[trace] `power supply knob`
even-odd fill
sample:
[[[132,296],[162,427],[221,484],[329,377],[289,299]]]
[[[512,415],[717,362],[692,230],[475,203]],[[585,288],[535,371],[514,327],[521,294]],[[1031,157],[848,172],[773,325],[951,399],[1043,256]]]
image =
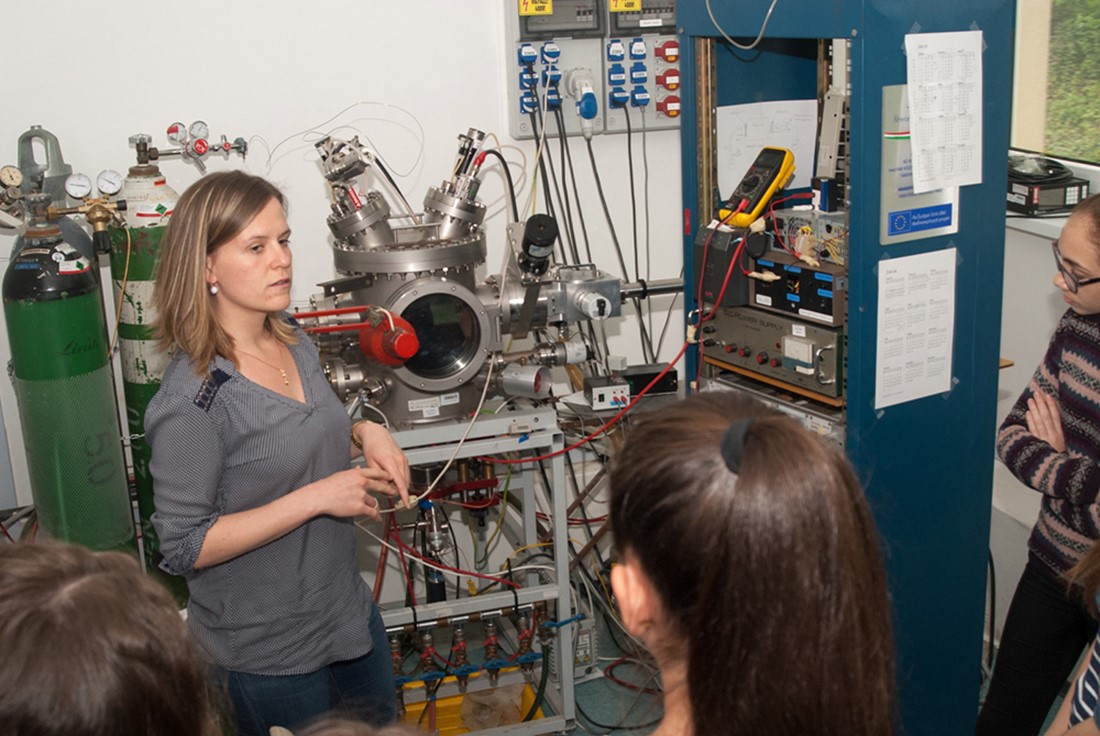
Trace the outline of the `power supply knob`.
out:
[[[756,355],[755,359],[758,364],[762,365],[768,362],[769,358],[767,352],[761,352]]]
[[[745,346],[738,349],[738,355],[742,357],[747,357],[751,354],[751,350],[749,347]]]

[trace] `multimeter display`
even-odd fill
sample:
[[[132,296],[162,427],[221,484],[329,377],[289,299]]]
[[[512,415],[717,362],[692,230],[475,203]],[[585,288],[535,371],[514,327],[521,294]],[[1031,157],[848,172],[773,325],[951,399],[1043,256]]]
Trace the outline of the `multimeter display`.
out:
[[[728,207],[721,210],[719,215],[723,223],[738,227],[747,227],[761,215],[765,207],[777,191],[785,186],[791,179],[795,169],[793,155],[788,149],[772,147],[764,147],[749,168],[727,202]]]

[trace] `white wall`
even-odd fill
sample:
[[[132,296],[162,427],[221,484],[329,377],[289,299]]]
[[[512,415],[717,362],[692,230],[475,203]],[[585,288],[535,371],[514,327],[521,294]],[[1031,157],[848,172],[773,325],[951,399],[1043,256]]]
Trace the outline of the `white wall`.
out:
[[[34,123],[58,136],[66,162],[92,177],[106,167],[124,172],[135,160],[127,138],[137,132],[152,134],[155,145],[168,146],[164,131],[172,121],[206,120],[213,136],[246,137],[252,145],[248,160],[207,158],[211,170],[240,167],[273,180],[288,193],[295,260],[294,302],[304,304],[320,282],[334,277],[325,220],[329,208],[312,141],[316,131],[347,137],[357,133],[382,155],[415,208],[428,188],[449,176],[459,135],[471,127],[497,134],[502,144],[517,144],[508,138],[506,84],[513,83],[513,56],[506,48],[506,16],[513,4],[480,0],[367,2],[320,0],[307,4],[239,0],[221,9],[162,5],[127,0],[83,5],[62,0],[39,0],[32,3],[8,3],[3,14],[10,59],[19,61],[4,80],[4,114],[0,121],[0,163],[16,163],[16,139]],[[675,130],[647,134],[653,278],[676,277],[682,268],[679,141]],[[596,139],[594,146],[618,233],[632,264],[629,190],[625,135]],[[583,146],[578,139],[572,150],[595,259],[609,273],[618,271]],[[0,403],[9,440],[18,502],[31,502],[20,430],[11,382],[0,380]],[[503,254],[503,180],[488,174],[480,196],[490,206],[488,273],[497,273]],[[641,360],[633,319],[607,326],[613,351]],[[176,159],[160,164],[170,184],[180,192],[199,176],[195,168]],[[681,343],[682,335],[673,328],[659,354],[670,359]],[[637,187],[642,187],[641,141],[635,133],[634,150]],[[0,253],[9,254],[14,235],[0,230]],[[670,299],[655,300],[657,332]],[[0,339],[0,365],[10,358],[6,335]],[[518,143],[532,161],[533,144]],[[505,150],[509,159],[519,161],[517,151]]]

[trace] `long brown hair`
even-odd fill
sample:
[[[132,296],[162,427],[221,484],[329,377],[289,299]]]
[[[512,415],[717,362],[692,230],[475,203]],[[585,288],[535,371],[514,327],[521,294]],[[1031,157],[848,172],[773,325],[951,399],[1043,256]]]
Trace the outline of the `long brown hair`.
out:
[[[187,189],[178,201],[163,239],[157,264],[153,303],[156,313],[153,326],[162,349],[181,349],[189,355],[197,374],[205,374],[216,353],[235,361],[233,341],[219,323],[205,277],[207,256],[235,237],[274,199],[286,208],[285,198],[279,189],[265,179],[238,171],[210,173]],[[294,342],[293,330],[275,315],[268,315],[265,328],[283,342],[290,344]]]
[[[892,732],[895,700],[891,609],[879,542],[871,513],[850,464],[841,453],[790,420],[738,395],[707,393],[642,416],[631,428],[611,470],[610,518],[616,547],[637,557],[659,596],[685,660],[695,733],[834,734],[838,736],[882,736]],[[740,473],[732,473],[722,456],[721,442],[732,420],[752,417],[744,438]]]
[[[78,546],[58,543],[22,544],[0,546],[0,692],[0,721],[6,734],[45,736],[102,736],[106,734],[143,734],[147,736],[214,736],[220,733],[213,697],[207,683],[205,666],[168,590],[142,573],[135,559],[116,552],[95,553]]]

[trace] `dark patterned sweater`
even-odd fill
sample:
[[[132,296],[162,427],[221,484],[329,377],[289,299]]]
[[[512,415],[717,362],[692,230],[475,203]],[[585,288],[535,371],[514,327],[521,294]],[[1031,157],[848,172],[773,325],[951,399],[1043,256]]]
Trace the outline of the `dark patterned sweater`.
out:
[[[1060,320],[1042,363],[1000,427],[997,443],[998,456],[1020,481],[1043,494],[1040,513],[1029,540],[1030,552],[1055,572],[1063,573],[1082,558],[1094,540],[1100,537],[1100,508],[1097,504],[1100,490],[1100,315],[1081,316],[1069,309]],[[1028,431],[1026,421],[1027,401],[1038,390],[1058,399],[1067,452],[1060,453]]]

